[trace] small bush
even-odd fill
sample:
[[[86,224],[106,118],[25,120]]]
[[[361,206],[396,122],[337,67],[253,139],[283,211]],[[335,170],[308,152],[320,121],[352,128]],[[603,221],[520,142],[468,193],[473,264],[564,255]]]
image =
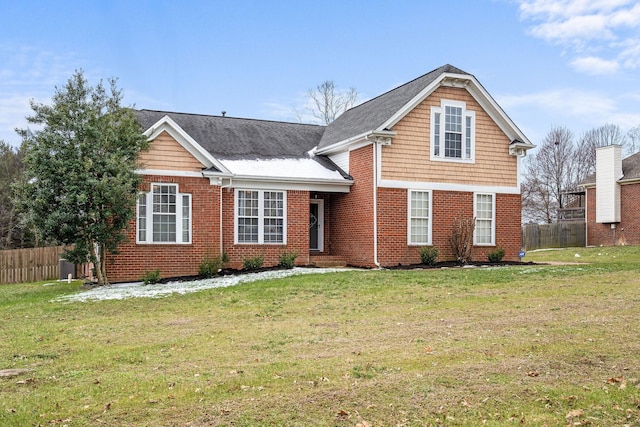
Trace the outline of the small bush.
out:
[[[420,249],[420,255],[421,263],[426,265],[435,266],[438,255],[438,248],[431,246],[425,246]]]
[[[243,263],[244,269],[249,270],[256,270],[262,267],[264,262],[264,257],[263,255],[259,255],[251,258],[244,258]]]
[[[298,251],[294,251],[292,252],[284,252],[280,255],[279,260],[279,266],[283,267],[287,269],[292,269],[295,265],[295,259],[296,259],[298,255]]]
[[[217,275],[222,267],[224,263],[223,261],[223,257],[219,256],[219,257],[212,258],[206,257],[198,267],[198,275],[206,278],[210,278]]]
[[[161,270],[157,269],[156,270],[146,271],[142,277],[142,281],[144,285],[148,285],[157,283],[160,280],[161,276],[160,271]]]
[[[488,260],[493,263],[495,263],[500,262],[503,258],[505,254],[505,250],[501,247],[499,247],[494,251],[489,253],[488,256]]]

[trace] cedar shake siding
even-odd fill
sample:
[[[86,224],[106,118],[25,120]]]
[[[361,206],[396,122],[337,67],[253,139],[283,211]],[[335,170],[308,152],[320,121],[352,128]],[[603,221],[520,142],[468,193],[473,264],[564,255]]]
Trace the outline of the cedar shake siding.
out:
[[[154,139],[149,150],[140,154],[140,166],[144,169],[199,172],[203,169],[203,165],[197,160],[173,138],[166,132],[162,132],[158,137]]]
[[[394,126],[391,130],[397,132],[391,145],[382,149],[382,180],[431,182],[445,182],[450,183],[517,187],[517,158],[509,155],[509,145],[511,141],[468,92],[463,88],[440,87]],[[467,110],[474,111],[476,116],[475,136],[475,163],[468,163],[430,160],[430,144],[431,106],[440,107],[442,99],[465,102]]]

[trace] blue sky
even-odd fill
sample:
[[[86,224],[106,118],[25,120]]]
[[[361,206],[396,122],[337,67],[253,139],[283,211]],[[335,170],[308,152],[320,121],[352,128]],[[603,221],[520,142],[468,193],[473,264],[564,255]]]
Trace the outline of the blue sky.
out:
[[[539,144],[552,126],[565,126],[577,135],[606,123],[618,124],[624,132],[640,124],[640,2],[625,0],[472,0],[448,2],[430,0],[416,1],[244,1],[18,1],[0,0],[0,139],[17,146],[21,141],[12,129],[28,126],[24,117],[30,114],[29,100],[49,102],[56,86],[61,87],[76,69],[83,69],[91,84],[115,76],[125,95],[125,104],[141,108],[219,115],[224,110],[230,116],[297,122],[295,111],[304,112],[305,92],[325,80],[334,80],[339,88],[355,87],[364,101],[448,63],[473,74],[535,145]]]

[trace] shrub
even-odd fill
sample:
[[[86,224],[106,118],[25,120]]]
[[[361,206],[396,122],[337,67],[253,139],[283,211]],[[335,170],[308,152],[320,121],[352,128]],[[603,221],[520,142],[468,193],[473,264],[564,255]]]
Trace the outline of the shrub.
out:
[[[455,217],[453,223],[452,233],[449,239],[452,251],[456,257],[456,261],[461,264],[465,264],[471,261],[473,244],[473,236],[475,225],[475,218],[467,218]]]
[[[425,246],[420,249],[420,255],[421,263],[426,265],[433,266],[436,264],[436,260],[438,255],[438,248],[431,246]]]
[[[142,277],[142,281],[144,285],[148,285],[157,283],[160,279],[161,275],[159,269],[155,269],[157,270],[146,271]]]
[[[217,257],[213,258],[206,257],[201,263],[198,268],[198,275],[206,278],[210,278],[218,274],[224,263],[222,255]]]
[[[262,267],[262,266],[264,262],[264,257],[263,255],[259,255],[251,258],[244,258],[243,263],[244,269],[249,270],[256,270]]]
[[[294,251],[292,252],[284,252],[280,255],[279,260],[279,266],[283,267],[287,269],[292,269],[295,265],[295,259],[296,259],[298,255],[298,251]]]
[[[503,258],[505,254],[505,250],[501,247],[499,247],[494,251],[489,253],[488,256],[488,260],[493,263],[495,263],[500,262]]]

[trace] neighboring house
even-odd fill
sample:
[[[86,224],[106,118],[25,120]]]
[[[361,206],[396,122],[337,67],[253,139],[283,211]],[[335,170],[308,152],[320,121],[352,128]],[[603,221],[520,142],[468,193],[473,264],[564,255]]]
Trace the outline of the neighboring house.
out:
[[[448,64],[345,112],[328,126],[287,123],[227,117],[143,110],[136,112],[150,142],[150,150],[141,155],[143,181],[135,221],[130,225],[129,242],[121,246],[119,255],[111,256],[108,271],[110,281],[138,280],[145,271],[159,269],[163,277],[194,275],[203,259],[227,253],[231,267],[242,268],[244,258],[264,256],[265,266],[276,265],[282,252],[298,252],[297,265],[322,264],[324,259],[356,266],[371,267],[418,263],[420,247],[433,246],[439,249],[439,260],[454,259],[449,241],[455,217],[476,219],[473,259],[484,261],[489,253],[503,246],[508,260],[516,260],[521,244],[521,201],[519,175],[520,159],[533,145],[473,76]]]
[[[586,192],[586,209],[587,246],[605,246],[631,244],[636,245],[640,244],[640,152],[621,160],[622,147],[617,144],[596,149],[596,174],[588,178],[583,182]]]

